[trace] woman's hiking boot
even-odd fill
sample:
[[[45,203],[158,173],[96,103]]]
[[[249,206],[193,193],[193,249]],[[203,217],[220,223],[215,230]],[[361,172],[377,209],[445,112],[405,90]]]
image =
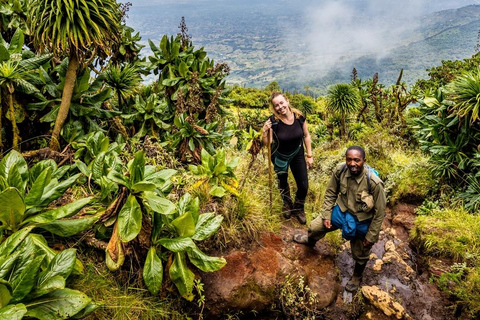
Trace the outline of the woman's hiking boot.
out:
[[[353,293],[357,291],[359,288],[362,281],[362,278],[364,270],[366,266],[366,263],[362,264],[360,264],[356,262],[353,274],[351,278],[347,283],[345,287],[345,291],[346,290]]]
[[[286,219],[290,219],[291,217],[291,213],[293,205],[292,206],[291,202],[284,202],[283,204],[282,213],[284,218]]]
[[[305,201],[296,200],[293,206],[292,215],[294,215],[296,216],[299,223],[303,225],[307,224],[306,223],[306,218],[304,210],[304,205]]]

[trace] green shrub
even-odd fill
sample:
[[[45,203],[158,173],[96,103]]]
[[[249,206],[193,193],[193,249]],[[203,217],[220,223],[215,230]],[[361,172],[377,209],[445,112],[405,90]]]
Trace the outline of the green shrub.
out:
[[[452,295],[456,300],[456,304],[468,312],[468,317],[477,318],[480,314],[480,280],[480,216],[467,213],[464,209],[440,209],[435,205],[430,205],[431,211],[425,206],[422,211],[423,215],[417,217],[416,225],[411,234],[414,241],[423,253],[440,257],[444,256],[452,258],[456,261],[450,268],[450,272],[445,273],[434,280],[442,290]]]

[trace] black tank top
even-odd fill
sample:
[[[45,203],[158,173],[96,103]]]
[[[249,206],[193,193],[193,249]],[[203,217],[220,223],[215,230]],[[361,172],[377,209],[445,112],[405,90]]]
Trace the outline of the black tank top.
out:
[[[294,122],[290,125],[284,123],[280,120],[276,120],[278,121],[277,129],[274,132],[274,140],[278,142],[276,151],[286,155],[290,154],[295,151],[303,142],[304,133],[303,130],[303,124],[306,119],[302,116],[299,118],[295,118]]]

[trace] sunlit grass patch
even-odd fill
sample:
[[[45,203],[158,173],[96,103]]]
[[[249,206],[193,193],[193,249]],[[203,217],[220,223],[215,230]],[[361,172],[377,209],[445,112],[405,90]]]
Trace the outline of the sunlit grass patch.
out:
[[[85,292],[99,307],[95,312],[86,318],[88,320],[106,319],[111,320],[123,320],[140,319],[144,320],[165,319],[189,319],[188,315],[181,312],[183,308],[179,306],[182,302],[178,296],[166,297],[151,296],[147,289],[140,288],[136,285],[131,286],[128,282],[124,283],[118,279],[118,274],[109,272],[102,262],[96,262],[92,260],[85,265],[85,271],[83,276],[74,279],[71,284],[72,288]]]
[[[422,215],[417,217],[416,225],[412,232],[412,236],[414,240],[421,248],[423,252],[431,255],[446,256],[450,257],[458,262],[465,261],[469,261],[475,264],[480,264],[480,215],[473,215],[460,208],[453,209],[435,209],[430,211],[428,215]]]
[[[423,254],[453,258],[456,262],[451,266],[449,271],[436,278],[432,278],[442,290],[452,295],[458,308],[457,313],[468,314],[472,319],[477,318],[480,314],[480,215],[473,215],[468,213],[463,209],[439,209],[421,211],[424,215],[418,216],[415,227],[411,235],[414,241],[419,247]]]
[[[420,201],[424,199],[436,189],[437,185],[429,169],[428,158],[419,154],[408,154],[400,152],[392,154],[392,165],[396,170],[388,176],[385,182],[386,191],[391,204],[395,204],[399,199],[414,201]]]

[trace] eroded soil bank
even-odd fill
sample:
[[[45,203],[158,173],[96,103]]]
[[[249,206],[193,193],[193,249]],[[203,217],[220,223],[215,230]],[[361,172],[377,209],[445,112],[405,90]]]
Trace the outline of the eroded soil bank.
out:
[[[409,244],[408,235],[415,219],[415,205],[399,204],[387,211],[379,241],[373,246],[371,258],[365,271],[361,291],[354,295],[345,292],[344,287],[353,271],[354,262],[351,255],[348,241],[344,243],[340,252],[336,254],[324,241],[319,241],[314,249],[292,242],[292,235],[297,232],[306,232],[306,227],[298,225],[295,220],[285,221],[280,234],[265,234],[259,242],[243,250],[233,250],[224,255],[227,260],[227,266],[218,272],[202,275],[205,284],[206,314],[207,319],[221,319],[233,316],[238,319],[304,319],[301,315],[297,317],[282,310],[280,289],[285,282],[286,276],[300,277],[317,297],[317,304],[308,306],[322,311],[316,314],[316,319],[396,319],[447,320],[456,318],[448,307],[448,297],[429,281],[430,273]]]

